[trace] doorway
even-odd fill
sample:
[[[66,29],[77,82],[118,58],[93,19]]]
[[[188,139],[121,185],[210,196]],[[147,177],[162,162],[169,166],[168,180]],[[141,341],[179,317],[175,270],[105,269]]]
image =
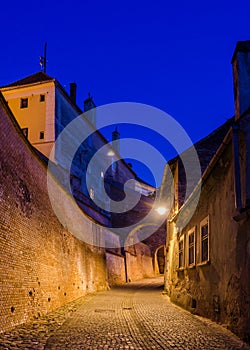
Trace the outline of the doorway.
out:
[[[166,247],[163,246],[159,247],[156,253],[156,262],[157,260],[159,274],[164,274],[165,264],[165,248]]]

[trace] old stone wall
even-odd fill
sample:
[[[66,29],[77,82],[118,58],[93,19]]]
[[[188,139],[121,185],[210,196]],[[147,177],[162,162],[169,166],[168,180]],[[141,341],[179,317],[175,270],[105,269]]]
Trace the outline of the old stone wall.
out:
[[[221,155],[210,175],[203,183],[199,204],[192,218],[187,226],[179,232],[174,227],[174,222],[170,223],[169,232],[170,241],[168,246],[167,261],[168,277],[166,287],[169,292],[171,300],[191,311],[225,324],[233,331],[241,337],[249,340],[250,291],[249,276],[250,271],[249,267],[250,259],[249,249],[250,233],[250,225],[246,213],[238,221],[234,220],[236,213],[234,187],[234,171],[232,151],[232,144],[230,143]],[[201,221],[208,216],[209,220],[209,260],[205,263],[201,263],[201,244],[200,231]],[[188,232],[195,227],[195,264],[188,267]],[[183,268],[178,268],[179,262],[178,245],[180,238],[184,238],[184,264]]]
[[[122,283],[129,282],[139,280],[143,278],[149,277],[153,277],[155,274],[153,267],[153,256],[152,258],[150,247],[143,243],[141,242],[129,246],[124,249],[125,256],[121,254],[121,250],[117,251],[114,249],[110,249],[106,251],[106,255],[108,275],[109,286],[124,284]]]
[[[124,256],[112,253],[107,251],[106,254],[106,258],[108,274],[108,281],[110,286],[120,285],[125,283],[126,281],[125,266]]]
[[[126,247],[126,253],[125,251],[126,256],[127,276],[128,283],[129,282],[139,280],[143,278],[150,277],[154,277],[153,260],[150,249],[146,244],[140,242],[138,243],[133,245],[129,247]]]
[[[104,249],[96,248],[77,239],[60,224],[53,211],[47,194],[46,169],[44,165],[38,158],[23,136],[13,117],[0,95],[0,146],[1,150],[0,159],[0,306],[0,331],[4,331],[16,325],[48,312],[62,305],[87,293],[105,289],[107,285],[105,254]],[[91,233],[93,223],[86,218],[82,230]]]

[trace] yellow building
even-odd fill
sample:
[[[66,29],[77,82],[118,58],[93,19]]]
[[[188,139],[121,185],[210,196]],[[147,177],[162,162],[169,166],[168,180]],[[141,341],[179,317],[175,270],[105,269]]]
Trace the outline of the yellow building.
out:
[[[32,145],[48,158],[56,138],[61,130],[74,118],[83,112],[75,105],[75,84],[72,84],[73,89],[71,89],[72,95],[70,97],[56,79],[49,76],[43,72],[39,72],[32,75],[0,88],[0,90],[7,101],[9,106],[23,131],[24,134],[28,139]]]
[[[104,200],[104,207],[109,213],[110,207],[110,201],[103,193],[102,183],[100,179],[104,177],[104,169],[108,169],[105,175],[110,190],[123,192],[117,189],[118,184],[123,184],[129,179],[136,179],[134,190],[145,196],[149,196],[154,192],[154,188],[139,179],[131,167],[123,160],[118,161],[119,157],[119,148],[114,150],[110,144],[112,154],[112,165],[110,168],[110,154],[107,152],[107,157],[103,157],[98,165],[98,171],[93,172],[90,168],[89,163],[94,153],[108,143],[102,134],[95,128],[96,120],[96,106],[90,95],[84,102],[84,111],[89,111],[87,118],[84,119],[84,130],[89,132],[90,135],[82,142],[71,163],[70,168],[68,163],[70,147],[81,140],[77,139],[83,137],[81,131],[79,136],[68,133],[68,144],[63,143],[61,139],[56,144],[55,153],[51,156],[51,151],[58,136],[70,122],[83,113],[83,112],[76,104],[76,83],[70,83],[70,93],[69,95],[56,79],[52,77],[41,71],[22,79],[2,87],[0,89],[12,112],[26,137],[35,148],[46,157],[51,159],[55,164],[60,166],[65,172],[64,176],[70,172],[71,176],[71,180],[72,192],[77,193],[78,199],[83,195],[85,196],[81,207],[87,212],[86,203],[91,200],[88,206],[92,205],[93,199],[98,197]],[[91,177],[91,188],[87,190],[86,177],[87,170]],[[119,132],[115,130],[112,136],[113,141],[120,138]],[[110,221],[110,214],[105,213]],[[97,219],[102,223],[102,218]],[[91,218],[96,214],[90,214]]]

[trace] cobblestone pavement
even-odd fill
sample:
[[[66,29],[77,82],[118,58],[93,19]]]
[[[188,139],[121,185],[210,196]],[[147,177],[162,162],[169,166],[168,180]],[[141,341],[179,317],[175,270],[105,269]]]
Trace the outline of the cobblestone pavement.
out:
[[[82,298],[32,323],[17,327],[13,331],[0,336],[0,349],[40,349],[51,350],[56,349],[60,350],[83,349],[136,349],[140,350],[153,349],[222,350],[250,350],[250,346],[248,346],[227,330],[211,321],[193,315],[170,303],[167,296],[162,295],[163,278],[155,278],[132,283],[120,288],[115,288],[110,291]]]

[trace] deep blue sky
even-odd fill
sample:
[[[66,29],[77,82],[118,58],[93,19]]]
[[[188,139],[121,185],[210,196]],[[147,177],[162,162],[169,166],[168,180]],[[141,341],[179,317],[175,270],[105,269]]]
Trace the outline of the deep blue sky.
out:
[[[43,52],[43,42],[48,41],[48,68],[47,73],[57,78],[66,89],[72,80],[78,84],[78,104],[82,108],[82,102],[90,90],[97,105],[114,102],[127,101],[139,102],[155,106],[171,114],[186,130],[194,142],[207,134],[234,114],[232,76],[230,61],[237,41],[250,39],[250,28],[249,24],[250,2],[246,0],[235,2],[212,0],[206,3],[199,1],[169,1],[165,0],[153,1],[99,1],[91,0],[63,1],[38,1],[4,1],[1,5],[1,25],[0,86],[40,70],[39,57]]]

